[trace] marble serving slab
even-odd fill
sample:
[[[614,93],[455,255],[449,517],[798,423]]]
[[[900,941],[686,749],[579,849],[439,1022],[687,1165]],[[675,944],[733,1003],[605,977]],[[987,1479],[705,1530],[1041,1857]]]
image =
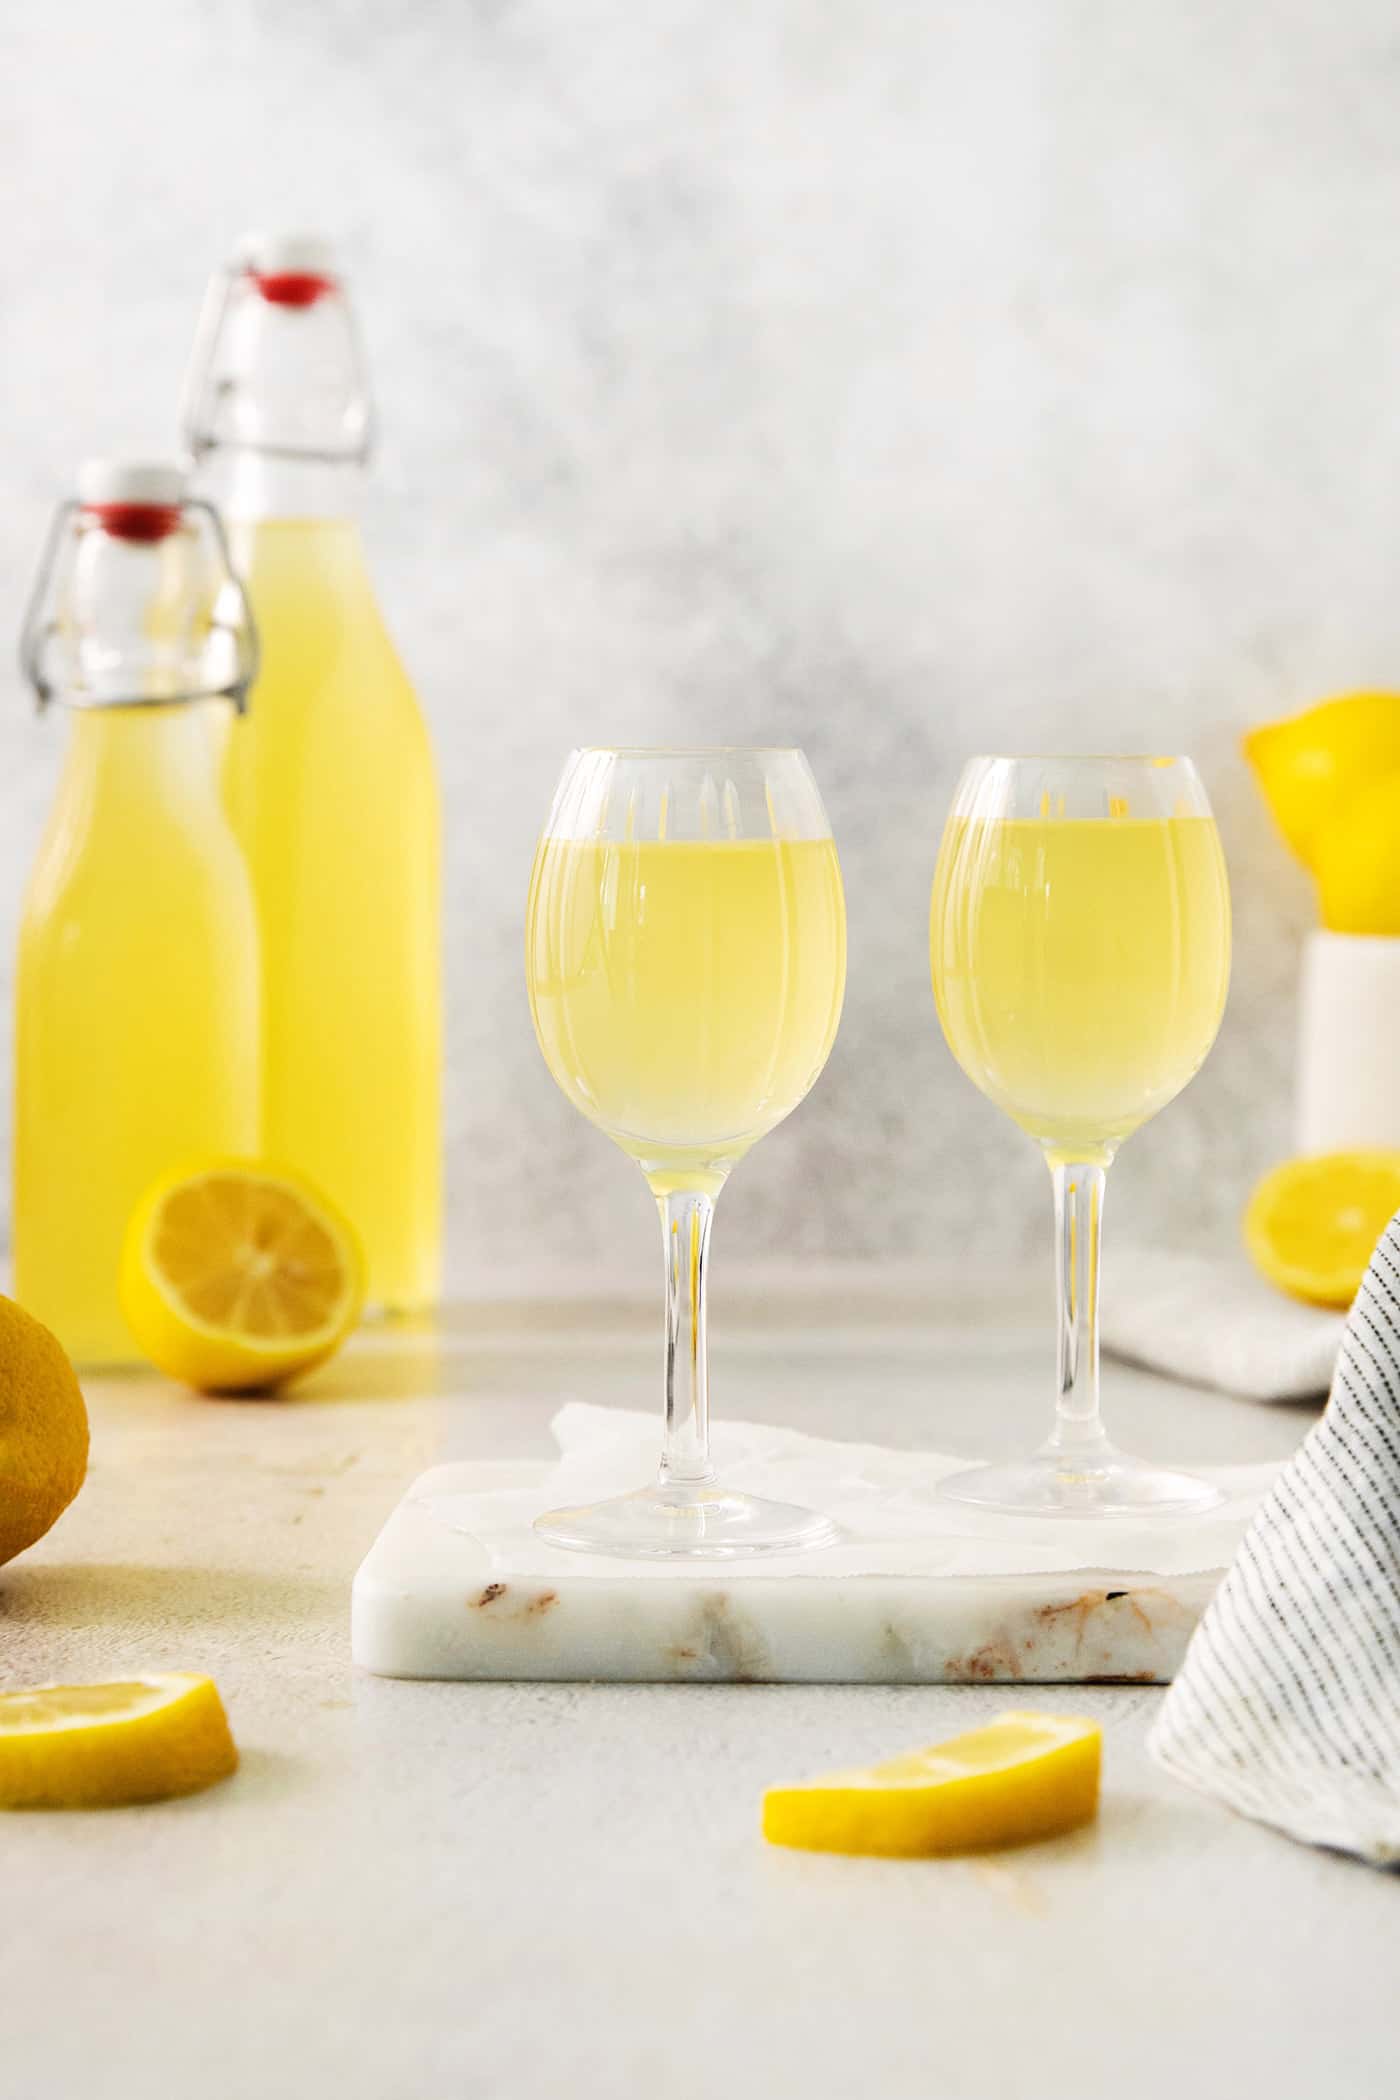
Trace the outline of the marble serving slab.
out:
[[[1220,1571],[1159,1574],[1098,1569],[1023,1575],[916,1571],[821,1574],[820,1556],[788,1560],[780,1576],[769,1562],[689,1564],[641,1573],[631,1563],[522,1548],[517,1561],[443,1518],[458,1497],[480,1496],[491,1466],[440,1466],[417,1481],[393,1513],[356,1575],[352,1603],[352,1646],[355,1663],[380,1676],[455,1680],[601,1680],[663,1682],[1026,1683],[1164,1683],[1171,1680]],[[542,1495],[551,1467],[501,1464],[497,1477],[515,1493],[536,1478]]]

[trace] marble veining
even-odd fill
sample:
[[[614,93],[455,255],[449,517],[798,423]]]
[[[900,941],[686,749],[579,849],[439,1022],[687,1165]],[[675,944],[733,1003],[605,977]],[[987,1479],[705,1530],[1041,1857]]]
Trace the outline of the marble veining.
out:
[[[819,1571],[766,1576],[761,1562],[734,1569],[700,1565],[647,1580],[626,1564],[558,1553],[558,1572],[545,1582],[533,1568],[516,1576],[478,1541],[442,1522],[421,1483],[407,1493],[357,1573],[351,1603],[354,1660],[378,1676],[449,1679],[604,1679],[639,1682],[1034,1683],[1157,1683],[1169,1681],[1218,1577],[1210,1573],[1150,1577],[1132,1574],[922,1575],[911,1572],[823,1578]]]

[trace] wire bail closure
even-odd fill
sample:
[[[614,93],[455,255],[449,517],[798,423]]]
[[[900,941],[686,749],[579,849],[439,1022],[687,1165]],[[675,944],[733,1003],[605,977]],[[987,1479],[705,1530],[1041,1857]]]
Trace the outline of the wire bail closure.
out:
[[[281,439],[276,432],[233,428],[225,412],[253,394],[248,372],[238,370],[236,335],[250,299],[262,307],[268,295],[260,288],[260,274],[245,255],[217,268],[206,287],[180,398],[179,425],[182,441],[196,466],[217,448],[232,447],[264,456],[334,465],[367,463],[374,440],[374,413],[361,337],[354,311],[338,278],[314,277],[326,298],[332,299],[343,336],[346,388],[338,413],[344,435],[342,441],[319,443]],[[272,300],[280,313],[308,314],[320,300]]]
[[[37,711],[43,713],[55,699],[79,709],[164,707],[206,700],[228,700],[240,716],[248,711],[249,692],[259,673],[260,645],[250,602],[233,564],[223,523],[213,504],[186,496],[180,504],[181,520],[175,532],[189,535],[188,514],[197,513],[208,533],[213,555],[213,586],[205,652],[217,662],[220,653],[229,658],[231,674],[207,684],[169,693],[140,692],[86,695],[53,659],[65,630],[60,606],[51,602],[65,549],[75,550],[88,528],[83,522],[92,507],[72,497],[59,504],[48,530],[23,620],[19,653],[22,672],[34,691]]]

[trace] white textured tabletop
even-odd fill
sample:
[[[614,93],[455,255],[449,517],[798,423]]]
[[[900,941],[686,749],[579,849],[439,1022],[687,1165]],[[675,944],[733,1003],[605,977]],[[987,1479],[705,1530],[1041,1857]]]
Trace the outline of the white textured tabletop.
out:
[[[355,1567],[410,1475],[443,1456],[544,1454],[547,1414],[563,1395],[647,1405],[657,1354],[647,1322],[625,1305],[547,1308],[505,1295],[425,1330],[374,1331],[292,1403],[203,1403],[150,1380],[90,1381],[94,1462],[84,1494],[46,1542],[0,1574],[0,1638],[10,1683],[165,1666],[210,1670],[224,1691],[244,1757],[234,1782],[186,1802],[96,1815],[12,1817],[5,1822],[6,1979],[0,2095],[23,2099],[398,2100],[606,2100],[832,2096],[1142,2100],[1254,2088],[1278,2100],[1360,2100],[1395,2089],[1400,2060],[1394,1993],[1400,1880],[1300,1848],[1197,1800],[1157,1774],[1143,1746],[1158,1692],[1083,1687],[1035,1691],[1036,1704],[1095,1713],[1106,1726],[1105,1801],[1098,1827],[1036,1848],[980,1861],[881,1863],[778,1853],[755,1834],[764,1783],[891,1753],[970,1724],[1009,1702],[1005,1689],[417,1684],[357,1678],[348,1661],[348,1590]],[[1044,1329],[997,1298],[942,1319],[910,1294],[832,1290],[836,1327],[717,1277],[716,1406],[832,1434],[977,1451],[1011,1448],[1038,1433],[1048,1371]],[[1111,1416],[1124,1442],[1181,1459],[1262,1458],[1290,1449],[1311,1415],[1196,1394],[1110,1366]]]

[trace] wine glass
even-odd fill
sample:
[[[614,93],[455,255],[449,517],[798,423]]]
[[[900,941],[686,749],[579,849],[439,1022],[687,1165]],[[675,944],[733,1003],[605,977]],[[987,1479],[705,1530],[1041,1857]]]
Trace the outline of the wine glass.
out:
[[[1202,1509],[1220,1498],[1207,1483],[1123,1455],[1108,1442],[1099,1415],[1098,1304],[1101,1217],[1106,1173],[1122,1140],[1175,1097],[1200,1068],[1216,1036],[1229,987],[1230,913],[1226,865],[1207,798],[1193,765],[1181,757],[981,757],[965,767],[944,833],[933,886],[930,933],[933,986],[940,1019],[953,1055],[974,1083],[1041,1146],[1054,1184],[1058,1318],[1058,1391],[1053,1432],[1039,1452],[1023,1462],[981,1466],[944,1481],[940,1492],[961,1501],[1022,1513],[1108,1514]]]
[[[803,1099],[826,1062],[838,1025],[845,979],[845,900],[835,846],[812,772],[798,749],[580,749],[567,761],[534,862],[527,914],[527,978],[536,1033],[549,1070],[567,1097],[641,1166],[660,1210],[665,1270],[664,1442],[657,1482],[590,1506],[549,1512],[535,1526],[546,1539],[575,1549],[632,1556],[728,1557],[827,1544],[836,1536],[829,1519],[804,1509],[740,1494],[719,1485],[709,1455],[706,1347],[707,1252],[714,1202],[736,1162]]]

